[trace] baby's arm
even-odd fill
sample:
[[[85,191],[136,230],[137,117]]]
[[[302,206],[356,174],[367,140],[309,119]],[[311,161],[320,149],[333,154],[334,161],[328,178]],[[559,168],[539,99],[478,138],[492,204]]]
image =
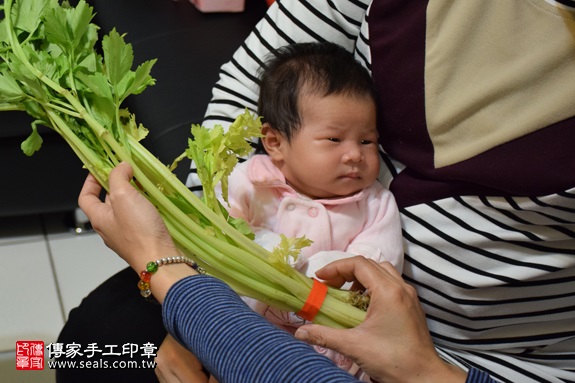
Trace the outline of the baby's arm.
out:
[[[379,263],[385,261],[389,262],[401,273],[403,265],[403,243],[400,216],[399,211],[392,193],[388,189],[378,188],[369,190],[369,195],[366,200],[366,218],[363,230],[351,241],[346,250],[346,252],[356,255],[362,255]]]

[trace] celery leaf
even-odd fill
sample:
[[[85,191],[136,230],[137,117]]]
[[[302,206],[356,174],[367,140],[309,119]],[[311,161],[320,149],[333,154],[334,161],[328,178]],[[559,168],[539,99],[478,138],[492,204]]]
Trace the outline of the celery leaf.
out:
[[[80,45],[83,36],[89,31],[90,25],[93,15],[92,8],[86,4],[85,0],[81,0],[75,8],[71,8],[67,9],[67,22],[70,27],[73,36],[75,41],[74,48]]]
[[[238,218],[229,217],[227,222],[231,225],[242,234],[248,238],[252,240],[256,239],[255,238],[255,234],[252,231],[250,226],[249,225],[245,220]]]
[[[16,81],[12,76],[5,74],[0,73],[0,102],[16,103],[21,101],[24,99],[25,95]]]
[[[108,80],[102,73],[97,72],[89,75],[84,73],[77,73],[76,75],[87,88],[88,90],[92,92],[98,96],[103,97],[109,99],[113,99],[112,94]]]
[[[102,44],[104,55],[104,60],[107,76],[114,89],[130,71],[134,58],[131,44],[125,43],[124,38],[114,28],[108,35],[103,38]]]
[[[302,249],[311,245],[313,241],[305,237],[306,236],[295,238],[287,238],[284,234],[280,234],[280,242],[272,251],[270,258],[271,263],[280,270],[284,270],[287,268],[291,268],[290,263],[290,259],[297,260],[298,256]]]
[[[70,50],[72,38],[69,33],[69,29],[67,24],[66,9],[55,6],[49,9],[46,13],[44,24],[45,33],[47,41],[53,44],[60,46],[65,52],[69,52]]]
[[[127,73],[117,86],[116,91],[119,101],[123,100],[132,94],[139,94],[145,90],[149,86],[155,85],[155,79],[151,77],[150,73],[153,66],[157,60],[153,60],[147,61],[137,67],[135,72],[131,71]]]
[[[42,16],[48,0],[39,0],[37,1],[20,1],[15,3],[13,9],[13,13],[16,17],[14,23],[15,28],[31,33],[37,29],[41,21]]]
[[[137,124],[135,117],[135,115],[130,113],[127,109],[121,109],[119,112],[124,130],[135,139],[139,141],[143,139],[148,135],[149,131],[141,124]]]
[[[32,132],[28,138],[21,144],[21,148],[24,153],[28,156],[32,156],[35,152],[39,150],[43,142],[42,138],[40,136],[34,123],[32,125]]]

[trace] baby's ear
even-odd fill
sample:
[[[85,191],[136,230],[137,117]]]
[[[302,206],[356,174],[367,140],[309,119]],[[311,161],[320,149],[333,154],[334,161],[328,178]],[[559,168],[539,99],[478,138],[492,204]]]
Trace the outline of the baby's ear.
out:
[[[283,160],[283,153],[282,148],[287,142],[285,136],[280,133],[272,128],[267,122],[262,125],[261,133],[264,135],[260,139],[266,152],[273,159],[271,160],[279,161]]]

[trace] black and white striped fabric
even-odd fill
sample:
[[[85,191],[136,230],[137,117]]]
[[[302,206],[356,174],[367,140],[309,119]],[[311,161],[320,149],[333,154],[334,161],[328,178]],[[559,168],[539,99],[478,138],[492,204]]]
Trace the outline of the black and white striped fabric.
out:
[[[575,381],[575,265],[574,228],[575,216],[575,188],[568,192],[537,198],[486,198],[470,196],[451,198],[401,209],[405,248],[404,278],[416,287],[421,301],[427,314],[429,327],[439,349],[451,360],[489,371],[493,378],[506,382],[562,382]]]
[[[439,353],[447,360],[464,368],[475,367],[489,372],[493,378],[505,382],[575,382],[575,187],[550,194],[536,197],[458,195],[408,206],[400,206],[405,250],[404,279],[416,288],[428,318],[429,327]],[[232,60],[221,68],[221,77],[214,89],[212,101],[208,107],[204,123],[208,127],[217,124],[227,125],[246,107],[255,112],[258,89],[257,73],[265,58],[274,48],[297,41],[329,40],[345,46],[371,70],[372,61],[369,42],[369,16],[370,0],[322,0],[312,1],[280,0],[275,3],[256,29],[234,55]],[[382,152],[383,165],[380,180],[386,186],[390,186],[394,178],[406,168]],[[570,0],[504,0],[508,1],[550,4],[571,13],[575,7],[575,2]],[[198,183],[192,171],[187,183],[191,186]],[[563,169],[574,174],[575,185],[575,169]]]

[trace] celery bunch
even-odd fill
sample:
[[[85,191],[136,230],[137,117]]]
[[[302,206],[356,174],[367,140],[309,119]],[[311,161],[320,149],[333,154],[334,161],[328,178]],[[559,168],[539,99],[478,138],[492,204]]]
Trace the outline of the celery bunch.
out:
[[[129,162],[134,170],[134,184],[157,208],[179,248],[214,276],[220,278],[241,294],[255,298],[281,309],[296,311],[301,309],[310,292],[312,281],[285,264],[282,259],[305,245],[305,241],[282,240],[282,245],[272,253],[253,242],[245,222],[230,218],[214,196],[214,185],[220,181],[226,194],[227,177],[237,162],[237,156],[247,154],[250,148],[245,139],[259,135],[260,121],[247,111],[236,120],[225,134],[221,126],[210,130],[194,124],[186,155],[195,161],[204,186],[204,200],[200,199],[178,180],[171,170],[138,143],[148,133],[125,108],[121,107],[123,101],[130,95],[139,93],[156,81],[150,75],[155,60],[146,61],[133,70],[133,49],[117,31],[113,30],[101,40],[102,56],[94,49],[98,41],[98,27],[92,23],[93,9],[82,0],[76,7],[54,0],[5,0],[1,7],[5,16],[0,22],[0,111],[23,110],[34,118],[31,135],[22,144],[22,150],[30,156],[41,147],[42,140],[37,130],[38,125],[47,126],[61,135],[91,173],[108,190],[108,173],[121,161]],[[352,293],[330,288],[315,322],[337,327],[350,327],[362,323],[366,313],[347,302],[354,297]]]

